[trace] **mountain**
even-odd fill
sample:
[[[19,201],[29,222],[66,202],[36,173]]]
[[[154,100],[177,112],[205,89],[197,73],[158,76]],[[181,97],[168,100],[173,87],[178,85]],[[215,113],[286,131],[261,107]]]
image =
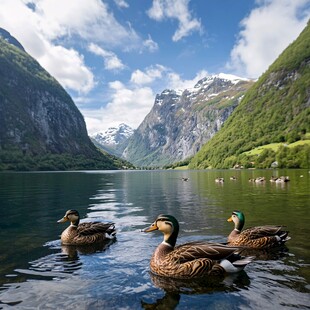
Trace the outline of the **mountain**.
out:
[[[91,136],[91,139],[96,146],[102,149],[107,152],[116,156],[121,156],[124,149],[127,145],[128,139],[133,135],[134,131],[131,127],[123,123],[117,127],[113,127],[109,128],[104,132],[100,132],[95,134]]]
[[[90,136],[100,144],[104,146],[106,145],[113,146],[118,145],[122,143],[126,140],[132,135],[134,131],[131,127],[127,125],[122,123],[117,127],[112,127],[108,129],[103,133],[98,133],[94,135]]]
[[[294,42],[288,46],[278,58],[250,89],[249,89],[239,105],[225,123],[221,130],[207,143],[201,149],[192,160],[189,166],[191,168],[229,168],[239,164],[246,165],[250,162],[256,167],[265,167],[275,160],[280,167],[310,168],[310,147],[309,143],[310,131],[310,22]],[[265,146],[264,152],[252,156],[247,152],[261,146]],[[297,149],[285,146],[295,141],[299,144]],[[280,143],[279,149],[273,150],[271,143]]]
[[[1,28],[0,35],[0,157],[0,170],[24,170],[51,169],[55,170],[64,169],[117,169],[114,158],[106,156],[95,147],[88,137],[84,118],[62,86],[29,55],[25,51],[21,44],[6,31]]]
[[[0,28],[0,37],[10,44],[14,45],[15,46],[21,50],[25,52],[26,52],[24,48],[20,43],[20,42],[13,37],[9,32],[2,28]]]
[[[172,90],[165,90],[156,96],[154,105],[152,109],[134,133],[129,139],[128,144],[123,153],[123,157],[138,166],[149,166],[158,167],[184,160],[196,153],[204,143],[210,139],[221,127],[224,122],[237,106],[244,94],[254,82],[234,76],[223,74],[218,75],[209,76],[199,81],[194,88],[182,91]]]

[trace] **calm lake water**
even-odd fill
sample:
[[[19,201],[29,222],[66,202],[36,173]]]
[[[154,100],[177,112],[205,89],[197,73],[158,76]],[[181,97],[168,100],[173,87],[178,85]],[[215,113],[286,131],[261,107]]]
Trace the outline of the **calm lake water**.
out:
[[[242,171],[222,170],[204,171],[102,171],[47,173],[0,173],[0,309],[204,309],[310,309],[310,244],[309,240],[310,202],[310,174],[308,170],[246,170]],[[171,281],[152,276],[149,271],[149,260],[156,247],[162,240],[162,235],[158,232],[146,234],[139,231],[147,226],[161,213],[173,214],[181,222],[178,243],[199,240],[225,242],[227,236],[233,227],[226,220],[234,209],[242,210],[246,217],[246,227],[267,224],[282,224],[287,226],[292,239],[287,242],[287,248],[269,253],[260,252],[254,262],[247,266],[244,272],[220,280],[206,279],[202,281]],[[67,209],[78,209],[83,220],[114,221],[118,231],[116,241],[100,249],[85,249],[61,246],[59,236],[67,225],[57,223]],[[282,185],[269,182],[271,175],[288,175],[291,181]],[[248,179],[264,175],[267,180],[264,184],[249,183]],[[215,183],[215,177],[225,177],[224,185]],[[228,178],[233,175],[238,178],[235,182]],[[181,177],[190,177],[188,182],[182,181]]]

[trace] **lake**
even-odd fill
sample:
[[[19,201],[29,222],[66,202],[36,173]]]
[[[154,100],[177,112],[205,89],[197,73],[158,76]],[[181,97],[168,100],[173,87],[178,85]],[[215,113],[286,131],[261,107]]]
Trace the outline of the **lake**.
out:
[[[76,172],[0,173],[0,309],[310,309],[310,244],[309,240],[310,202],[310,174],[308,170],[213,170],[189,171],[92,171]],[[247,266],[243,272],[221,279],[207,279],[196,281],[174,281],[153,276],[149,271],[149,262],[153,252],[162,239],[161,233],[157,232],[146,234],[140,231],[154,221],[159,213],[173,214],[181,222],[178,244],[196,240],[224,242],[233,227],[226,220],[234,209],[242,210],[246,218],[245,227],[269,224],[287,225],[291,238],[283,249],[269,252],[260,252],[252,263]],[[68,209],[78,209],[83,220],[113,221],[117,228],[117,240],[99,249],[85,249],[61,246],[59,235],[68,225],[56,223]],[[290,177],[290,181],[283,184],[268,182],[272,175]],[[267,178],[265,183],[252,183],[247,180],[261,176]],[[225,179],[223,184],[214,183],[217,176]],[[229,176],[237,176],[235,181],[230,180]],[[182,177],[189,177],[188,181],[182,181]]]

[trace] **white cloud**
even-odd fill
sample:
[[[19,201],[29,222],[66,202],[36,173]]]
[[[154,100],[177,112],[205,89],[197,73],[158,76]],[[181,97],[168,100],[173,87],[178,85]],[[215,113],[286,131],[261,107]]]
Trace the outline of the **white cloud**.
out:
[[[126,28],[117,22],[113,14],[109,10],[107,5],[102,0],[65,0],[37,0],[35,3],[35,7],[34,14],[36,14],[40,20],[39,26],[42,33],[51,40],[60,38],[63,36],[68,36],[77,35],[86,40],[91,40],[94,42],[100,42],[114,46],[122,45],[125,41],[127,44],[136,43],[139,39],[138,35],[130,28]]]
[[[296,38],[306,25],[310,15],[309,6],[307,10],[305,5],[309,4],[309,0],[261,0],[257,2],[259,6],[252,11],[249,16],[242,20],[241,25],[242,29],[238,39],[231,53],[231,59],[227,66],[232,71],[238,75],[255,78],[259,77],[290,43]]]
[[[84,116],[89,134],[93,134],[100,131],[104,131],[110,127],[119,125],[121,123],[125,123],[134,128],[137,128],[151,109],[154,103],[155,96],[151,88],[147,87],[129,87],[118,81],[114,81],[109,84],[110,90],[112,92],[110,100],[106,106],[96,110],[81,109]]]
[[[78,52],[73,49],[67,49],[61,46],[57,46],[51,45],[46,42],[47,46],[45,53],[40,57],[40,62],[43,67],[51,74],[61,83],[63,87],[74,90],[78,91],[80,93],[88,93],[95,86],[94,77],[91,71],[85,66],[83,57]]]
[[[143,46],[148,50],[151,52],[154,52],[158,50],[158,44],[154,41],[152,39],[150,35],[148,35],[148,40],[147,38],[144,42],[143,40]]]
[[[161,21],[165,19],[165,18],[169,18],[178,20],[179,24],[178,28],[174,34],[172,38],[173,41],[178,41],[184,37],[188,36],[196,31],[202,32],[202,26],[200,21],[192,17],[188,7],[189,0],[180,0],[176,1],[166,0],[153,0],[152,6],[147,12],[148,16],[153,19],[157,21]]]
[[[114,0],[115,4],[119,7],[122,8],[128,8],[129,6],[129,5],[126,1],[122,0]]]
[[[169,72],[167,78],[168,76],[168,88],[174,89],[178,89],[183,90],[193,88],[198,81],[207,76],[208,76],[208,72],[204,70],[200,70],[193,79],[189,80],[183,80],[181,77],[181,76],[174,72]]]
[[[90,40],[94,42],[111,46],[124,46],[129,49],[139,43],[141,44],[141,40],[131,27],[126,26],[126,28],[117,22],[105,3],[99,0],[68,0],[64,1],[60,0],[1,0],[0,21],[0,26],[7,30],[20,41],[28,53],[32,56],[67,89],[82,93],[90,91],[95,86],[93,74],[86,64],[83,55],[76,51],[70,44],[71,38],[78,38],[81,43]],[[123,65],[116,55],[111,53],[109,57],[105,60],[105,65],[107,69],[121,69]],[[61,47],[60,42],[63,43]]]
[[[110,51],[107,51],[99,46],[93,43],[90,43],[88,47],[89,51],[99,56],[103,57],[105,66],[105,69],[110,70],[121,70],[125,68],[125,66],[122,62],[117,56],[116,54]]]
[[[140,70],[139,69],[134,71],[131,76],[131,80],[130,81],[135,84],[141,85],[145,84],[149,84],[153,82],[154,82],[154,80],[161,78],[163,73],[164,72],[168,69],[161,65],[157,65],[146,68],[145,72],[144,72]]]

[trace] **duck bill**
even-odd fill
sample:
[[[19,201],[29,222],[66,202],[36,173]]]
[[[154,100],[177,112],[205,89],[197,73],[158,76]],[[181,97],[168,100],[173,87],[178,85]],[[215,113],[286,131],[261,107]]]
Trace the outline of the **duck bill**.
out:
[[[63,223],[68,221],[69,220],[65,217],[63,217],[63,218],[57,221],[57,223]]]
[[[233,221],[232,217],[231,217],[227,219],[228,222],[232,222]]]
[[[158,230],[158,228],[156,224],[154,222],[152,225],[141,231],[145,232],[149,232],[153,231]]]

